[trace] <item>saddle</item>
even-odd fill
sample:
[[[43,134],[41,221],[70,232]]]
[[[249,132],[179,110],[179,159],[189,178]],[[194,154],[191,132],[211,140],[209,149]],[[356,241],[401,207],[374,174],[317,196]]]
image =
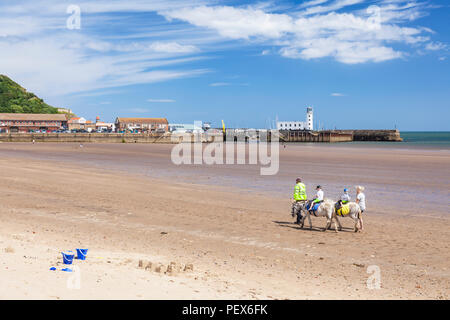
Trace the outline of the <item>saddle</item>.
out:
[[[307,208],[311,208],[308,211],[315,216],[317,216],[316,213],[320,205],[323,201],[318,202],[320,203],[313,204],[315,205],[311,207],[312,201],[309,201],[307,205]]]
[[[340,216],[344,216],[348,214],[349,214],[350,211],[349,204],[343,204],[341,200],[339,200],[335,205],[335,210],[337,215]]]

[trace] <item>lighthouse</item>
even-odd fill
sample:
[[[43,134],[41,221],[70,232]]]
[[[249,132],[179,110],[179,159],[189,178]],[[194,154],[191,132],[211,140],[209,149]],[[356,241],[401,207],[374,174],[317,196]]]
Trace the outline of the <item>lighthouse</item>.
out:
[[[306,125],[306,129],[309,130],[313,131],[313,108],[311,107],[307,107]]]

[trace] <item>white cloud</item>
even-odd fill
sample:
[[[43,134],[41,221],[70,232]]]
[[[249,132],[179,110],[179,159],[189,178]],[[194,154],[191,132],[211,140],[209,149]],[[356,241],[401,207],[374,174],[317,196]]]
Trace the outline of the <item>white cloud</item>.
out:
[[[75,93],[74,95],[77,97],[93,97],[111,95],[123,94],[126,92],[119,90],[100,90],[98,91],[94,90],[93,92]]]
[[[176,102],[176,100],[170,99],[149,99],[146,101],[153,103],[172,103]]]
[[[209,86],[214,87],[234,86],[241,86],[246,87],[250,85],[249,83],[240,83],[222,82],[217,82],[209,84]],[[235,78],[234,76],[233,78]]]
[[[82,1],[75,1],[82,9],[83,12],[92,13],[124,12],[154,12],[159,10],[163,10],[180,8],[194,4],[198,5],[208,3],[208,1],[197,0],[193,1],[179,0],[126,0],[127,1],[119,0],[98,0],[94,1],[88,0]]]
[[[39,23],[38,19],[28,16],[13,18],[8,17],[0,15],[0,38],[9,36],[10,37],[22,36],[29,35],[34,33],[38,30],[43,30]]]
[[[432,30],[422,27],[403,26],[404,22],[409,22],[425,14],[423,5],[413,0],[407,2],[403,0],[395,1],[377,1],[379,6],[372,10],[363,10],[354,5],[363,4],[364,0],[337,0],[329,2],[317,0],[305,3],[301,8],[307,8],[291,14],[266,12],[260,7],[201,6],[184,8],[159,12],[169,20],[178,19],[199,27],[214,30],[221,36],[225,38],[246,40],[280,47],[279,52],[283,57],[299,59],[313,59],[331,57],[342,63],[352,64],[368,62],[380,62],[404,57],[406,53],[402,47],[408,44],[414,51],[416,46],[427,45]],[[356,9],[341,13],[335,11],[348,7]],[[264,49],[263,54],[269,52]]]
[[[232,83],[224,82],[215,82],[217,83],[213,83],[209,84],[209,86],[214,87],[226,86],[230,86],[231,84]]]
[[[336,97],[340,97],[347,96],[345,94],[341,93],[332,93],[331,96]]]
[[[161,10],[175,9],[187,6],[206,4],[210,2],[207,0],[169,0],[171,1],[163,0],[94,0],[79,0],[71,2],[70,1],[52,0],[35,0],[31,1],[27,0],[13,0],[7,5],[5,4],[2,11],[6,14],[34,14],[37,12],[44,12],[50,14],[57,14],[63,12],[65,13],[68,6],[72,3],[80,7],[82,13],[87,14],[109,13],[124,12],[132,13],[139,12],[153,12]]]
[[[443,50],[447,49],[447,45],[444,44],[439,42],[431,42],[427,44],[425,48],[428,50],[433,51]]]
[[[302,3],[299,7],[302,8],[304,8],[308,7],[320,5],[329,1],[330,0],[310,0],[312,1],[307,1]]]
[[[158,41],[150,43],[135,42],[127,43],[115,43],[98,40],[93,40],[95,41],[90,41],[85,44],[85,48],[101,52],[109,52],[113,51],[126,53],[127,52],[149,52],[175,54],[186,54],[198,52],[199,50],[196,46],[190,45],[185,45],[175,42],[166,42]]]
[[[166,65],[168,61],[160,61],[160,55],[153,57],[148,54],[142,57],[133,55],[121,56],[92,56],[86,55],[85,51],[68,47],[66,42],[55,41],[55,39],[48,39],[43,38],[39,39],[17,42],[0,41],[0,70],[36,93],[46,96],[60,95],[77,92],[90,91],[97,89],[117,87],[135,84],[149,83],[198,75],[209,71],[207,70],[173,70],[147,69],[160,65]]]
[[[345,7],[361,3],[365,1],[366,0],[337,0],[333,2],[326,6],[313,6],[305,10],[302,14],[307,15],[317,14],[322,13],[339,10]]]
[[[260,9],[249,9],[237,8],[229,6],[218,6],[214,7],[200,6],[195,8],[190,7],[169,11],[160,12],[168,19],[178,19],[183,20],[200,27],[204,27],[216,30],[222,36],[234,39],[240,39],[260,36],[266,38],[280,38],[283,34],[292,30],[292,18],[284,14],[273,14],[267,13]]]
[[[192,45],[182,45],[175,42],[157,42],[153,43],[149,46],[152,50],[156,52],[173,53],[190,53],[197,52],[198,48]]]

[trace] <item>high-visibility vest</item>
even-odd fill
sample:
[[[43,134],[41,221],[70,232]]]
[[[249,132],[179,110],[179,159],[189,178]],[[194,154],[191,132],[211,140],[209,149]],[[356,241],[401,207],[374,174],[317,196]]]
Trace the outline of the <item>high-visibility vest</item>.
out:
[[[298,201],[307,200],[306,190],[306,186],[303,183],[299,183],[295,185],[294,192],[294,200]]]

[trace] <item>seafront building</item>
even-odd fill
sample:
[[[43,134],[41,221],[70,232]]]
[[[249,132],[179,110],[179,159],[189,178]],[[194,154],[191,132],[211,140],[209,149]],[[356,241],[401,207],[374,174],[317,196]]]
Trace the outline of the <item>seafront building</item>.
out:
[[[48,133],[63,130],[68,130],[74,132],[80,131],[83,132],[123,132],[146,133],[165,133],[169,131],[169,124],[167,119],[163,118],[117,118],[115,123],[102,122],[98,116],[95,122],[86,119],[82,117],[72,117],[69,120],[67,114],[33,114],[11,113],[0,113],[0,133]]]
[[[193,124],[171,124],[173,123],[169,124],[169,130],[170,132],[179,133],[202,133],[204,132],[204,128],[201,126],[200,126]]]
[[[314,130],[313,121],[313,108],[311,107],[307,107],[306,112],[306,120],[304,121],[277,121],[277,129],[280,130],[307,130],[312,131]]]
[[[68,122],[68,129],[72,131],[81,130],[89,132],[111,132],[115,130],[115,124],[113,123],[108,123],[100,121],[100,117],[96,116],[96,121],[95,123],[86,119],[82,117],[75,117],[71,118]]]
[[[71,118],[68,122],[68,129],[71,131],[81,130],[84,131],[91,132],[96,130],[96,124],[91,121],[86,119],[82,117],[73,117],[75,118]]]
[[[109,123],[100,121],[100,117],[97,116],[95,126],[96,124],[96,131],[99,132],[114,132],[115,130],[115,124],[113,123]]]
[[[10,113],[0,113],[0,133],[15,133],[44,132],[49,132],[66,129],[68,126],[68,121],[65,114],[32,114]]]
[[[118,132],[123,132],[146,133],[164,133],[169,131],[169,124],[167,118],[126,118],[118,117],[115,122],[116,130]]]

